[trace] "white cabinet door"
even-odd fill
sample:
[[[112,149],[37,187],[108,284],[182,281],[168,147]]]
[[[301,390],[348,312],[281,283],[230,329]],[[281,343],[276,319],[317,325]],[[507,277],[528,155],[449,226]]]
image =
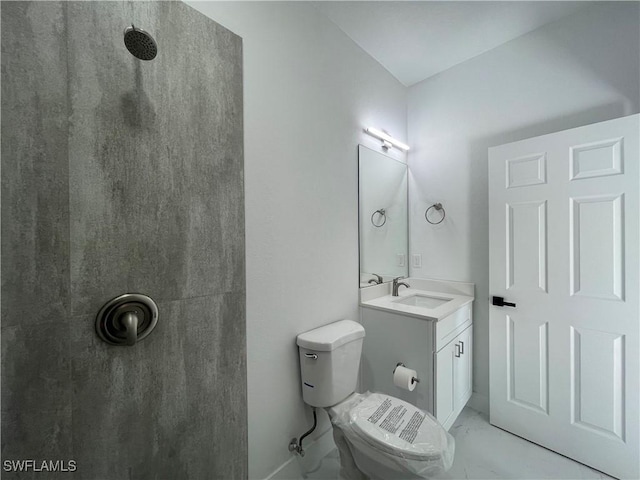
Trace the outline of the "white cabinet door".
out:
[[[489,149],[490,292],[517,306],[490,306],[490,423],[621,479],[640,477],[639,408],[639,312],[639,144],[640,116],[634,115]]]
[[[440,424],[444,426],[447,425],[454,412],[455,403],[454,382],[454,375],[456,360],[456,355],[455,341],[452,341],[444,347],[435,355],[436,361],[436,390],[435,415]]]
[[[471,396],[472,384],[472,327],[470,326],[444,347],[436,355],[436,417],[445,429],[449,429]]]
[[[472,394],[472,327],[470,327],[460,334],[454,342],[459,346],[454,348],[454,374],[453,378],[454,386],[454,410],[458,412],[463,409]]]

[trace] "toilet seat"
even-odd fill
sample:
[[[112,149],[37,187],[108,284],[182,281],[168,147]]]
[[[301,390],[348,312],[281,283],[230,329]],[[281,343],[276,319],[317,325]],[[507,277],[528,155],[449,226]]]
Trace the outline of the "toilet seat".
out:
[[[435,419],[416,407],[398,398],[379,393],[373,393],[352,408],[349,413],[353,432],[370,446],[387,454],[406,459],[420,461],[436,461],[442,458],[443,448],[447,448],[447,440],[442,429]],[[384,420],[395,409],[403,413],[402,418],[398,423],[397,430],[392,434],[393,426],[387,423],[387,429],[383,428]],[[375,424],[371,419],[375,416],[381,417]],[[414,417],[413,428],[407,426]],[[381,405],[388,405],[387,409],[381,409]],[[383,415],[378,414],[383,410]]]

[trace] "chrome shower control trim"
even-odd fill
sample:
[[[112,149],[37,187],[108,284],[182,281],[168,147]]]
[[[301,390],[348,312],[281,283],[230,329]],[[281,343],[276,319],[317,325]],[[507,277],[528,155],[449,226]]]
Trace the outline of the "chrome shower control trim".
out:
[[[104,305],[97,315],[95,325],[98,336],[108,344],[122,346],[132,346],[147,337],[156,326],[158,319],[158,309],[156,303],[148,296],[141,294],[125,294],[112,299]]]

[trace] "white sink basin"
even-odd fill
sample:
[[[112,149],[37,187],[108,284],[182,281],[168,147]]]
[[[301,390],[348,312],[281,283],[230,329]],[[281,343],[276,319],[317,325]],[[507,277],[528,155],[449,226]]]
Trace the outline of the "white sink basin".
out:
[[[474,285],[469,283],[439,281],[427,279],[410,278],[406,281],[412,287],[400,289],[399,296],[392,296],[392,286],[388,283],[360,289],[360,304],[364,307],[431,321],[439,321],[447,317],[460,308],[473,302],[474,298]]]
[[[430,296],[430,295],[417,294],[413,294],[399,299],[394,301],[394,303],[397,303],[410,306],[414,306],[432,309],[440,306],[452,300],[451,298]]]

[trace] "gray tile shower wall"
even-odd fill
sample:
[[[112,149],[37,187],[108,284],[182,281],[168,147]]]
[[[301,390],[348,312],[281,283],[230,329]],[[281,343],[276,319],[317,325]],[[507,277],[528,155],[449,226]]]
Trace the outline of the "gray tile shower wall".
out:
[[[66,16],[63,4],[58,2],[44,3],[36,8],[27,1],[1,5],[2,82],[2,110],[1,135],[2,173],[1,177],[2,253],[2,327],[56,322],[69,314],[69,188],[67,72],[66,49]]]
[[[116,290],[143,291],[154,299],[171,300],[236,291],[244,286],[244,277],[233,269],[244,264],[243,216],[242,170],[236,160],[242,156],[242,132],[237,126],[242,119],[241,39],[180,2],[137,2],[116,6],[109,2],[72,2],[68,4],[69,38],[70,133],[69,137],[71,240],[71,314],[94,313]],[[136,59],[123,48],[122,31],[130,22],[154,34],[160,50],[156,59],[147,62]]]
[[[104,2],[2,2],[2,460],[76,460],[77,472],[61,476],[86,479],[247,478],[247,449],[242,80],[242,39],[180,2]],[[160,316],[156,331],[135,347],[111,347],[95,336],[94,317],[104,302],[127,291],[148,294],[158,303]],[[123,45],[123,29],[132,24],[151,33],[158,44],[158,57],[148,62],[135,59]],[[13,474],[4,471],[3,478],[43,478],[32,472]]]

